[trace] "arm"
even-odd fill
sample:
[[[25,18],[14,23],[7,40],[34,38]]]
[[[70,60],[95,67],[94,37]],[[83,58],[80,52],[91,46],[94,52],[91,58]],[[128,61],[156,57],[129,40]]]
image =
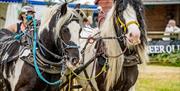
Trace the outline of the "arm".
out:
[[[179,33],[180,32],[180,28],[176,26],[174,28],[174,32],[177,33]]]
[[[17,24],[13,24],[9,26],[5,29],[7,29],[12,32],[15,33],[17,32]]]

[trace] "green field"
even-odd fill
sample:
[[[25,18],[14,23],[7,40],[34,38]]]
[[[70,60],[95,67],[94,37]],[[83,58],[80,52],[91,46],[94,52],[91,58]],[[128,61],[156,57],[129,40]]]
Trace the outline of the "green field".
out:
[[[143,72],[142,70],[140,73],[140,75],[137,82],[136,87],[136,91],[180,91],[180,67],[172,67],[156,66],[152,66],[148,67],[146,71]]]

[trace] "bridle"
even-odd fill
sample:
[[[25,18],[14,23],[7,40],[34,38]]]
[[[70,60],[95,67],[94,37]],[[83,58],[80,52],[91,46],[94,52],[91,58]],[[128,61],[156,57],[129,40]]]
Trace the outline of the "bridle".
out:
[[[127,22],[128,23],[124,23],[120,17],[118,15],[118,14],[114,16],[117,16],[113,18],[116,19],[115,24],[118,26],[116,27],[121,27],[122,30],[123,28],[123,34],[127,33],[128,27],[129,26],[133,24],[138,25],[136,26],[140,27],[140,24],[136,21],[135,20]],[[118,31],[117,29],[116,31]]]
[[[140,25],[137,21],[133,20],[135,21],[130,21],[127,23],[123,23],[123,22],[119,16],[114,17],[116,20],[116,26],[113,27],[116,27],[117,26],[121,28],[122,30],[123,28],[123,34],[120,35],[122,36],[112,37],[94,37],[100,33],[101,32],[96,33],[94,36],[90,37],[81,37],[80,35],[81,31],[80,30],[79,37],[81,39],[87,39],[87,43],[86,41],[85,45],[81,51],[81,54],[83,54],[87,46],[90,42],[89,43],[90,40],[95,41],[103,40],[116,39],[120,41],[123,41],[125,42],[123,43],[126,44],[126,41],[123,40],[127,39],[126,38],[125,33],[127,33],[128,27],[129,26],[133,24],[138,25],[136,26],[140,27]],[[116,58],[120,56],[125,53],[128,48],[126,46],[123,51],[119,55],[115,56],[111,56],[106,54],[107,57],[112,58]],[[115,31],[120,31],[117,29],[115,29]]]
[[[63,60],[64,58],[64,60],[69,58],[69,56],[66,50],[71,49],[78,49],[79,47],[80,46],[71,45],[67,44],[62,38],[62,36],[58,36],[57,39],[58,40],[60,40],[57,42],[61,42],[59,44],[56,42],[55,44],[57,48],[58,48],[58,51],[62,53],[61,56],[58,54],[56,54],[52,52],[39,42],[38,43],[40,47],[40,51],[44,54],[43,50],[41,49],[43,49],[56,59],[59,60]],[[63,26],[62,26],[60,31],[62,31],[62,29],[63,27],[67,27],[68,24],[73,21],[79,21],[79,18],[74,15],[76,14],[71,14],[70,18],[63,24]],[[61,12],[60,14],[58,11],[57,9],[56,15],[57,13],[55,22],[57,23],[61,16]],[[59,48],[57,47],[61,46],[61,48]],[[54,64],[56,64],[55,62]]]

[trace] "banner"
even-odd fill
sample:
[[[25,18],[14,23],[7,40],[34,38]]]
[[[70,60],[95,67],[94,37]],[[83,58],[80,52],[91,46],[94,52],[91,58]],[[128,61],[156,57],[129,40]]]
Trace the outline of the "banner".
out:
[[[155,54],[160,53],[171,53],[177,51],[179,51],[180,49],[180,40],[166,40],[168,41],[160,40],[156,40],[158,41],[152,40],[154,41],[149,41],[149,47],[148,45],[149,54],[157,53]]]

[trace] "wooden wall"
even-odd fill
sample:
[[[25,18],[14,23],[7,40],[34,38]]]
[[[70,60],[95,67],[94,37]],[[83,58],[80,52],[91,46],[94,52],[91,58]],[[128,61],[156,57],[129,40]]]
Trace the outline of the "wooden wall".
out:
[[[146,22],[148,30],[149,31],[164,31],[169,19],[172,18],[174,18],[176,20],[177,24],[178,25],[179,25],[180,13],[179,14],[180,7],[179,7],[180,5],[155,5],[157,6],[153,5],[155,6],[145,6],[145,12]]]

